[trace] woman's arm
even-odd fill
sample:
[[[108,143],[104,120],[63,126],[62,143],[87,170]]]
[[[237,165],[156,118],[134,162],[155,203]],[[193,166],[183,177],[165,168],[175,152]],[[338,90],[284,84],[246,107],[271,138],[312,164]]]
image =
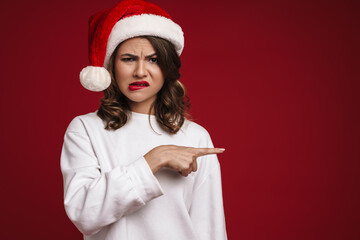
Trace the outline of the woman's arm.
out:
[[[202,156],[198,163],[201,171],[197,172],[197,179],[193,194],[192,203],[189,212],[190,217],[194,225],[197,236],[199,240],[226,240],[227,238],[225,220],[222,193],[221,176],[220,165],[216,154]],[[212,148],[213,146],[210,136],[205,129],[201,146],[205,147]]]
[[[163,194],[161,187],[153,174],[146,161],[143,156],[128,166],[118,166],[110,171],[106,172],[102,172],[86,131],[80,130],[76,132],[72,131],[67,131],[64,138],[64,142],[61,157],[61,168],[64,180],[64,203],[67,214],[71,220],[84,235],[92,235],[99,231],[103,227],[112,223],[118,220],[127,213],[137,210],[151,200]]]
[[[197,172],[197,158],[203,156],[211,154],[217,154],[222,153],[226,150],[222,148],[197,148],[180,146],[172,145],[162,145],[151,149],[144,157],[151,169],[154,174],[162,168],[164,167],[172,169],[178,172],[185,177],[192,172]]]
[[[218,164],[211,172],[206,178],[194,191],[193,195],[193,199],[189,213],[199,240],[225,240],[227,239],[223,206],[222,194],[221,177],[220,168]],[[210,159],[204,159],[205,162]],[[217,157],[215,156],[208,156],[211,157]]]

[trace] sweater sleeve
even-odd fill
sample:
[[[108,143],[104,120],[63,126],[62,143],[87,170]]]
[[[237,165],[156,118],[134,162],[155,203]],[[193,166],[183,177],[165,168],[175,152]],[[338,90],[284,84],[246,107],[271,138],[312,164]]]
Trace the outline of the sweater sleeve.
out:
[[[101,228],[110,224],[118,220],[123,216],[140,208],[153,199],[163,194],[160,184],[152,172],[145,159],[141,157],[129,165],[125,166],[118,166],[106,172],[102,171],[89,139],[85,132],[76,132],[68,130],[65,134],[61,157],[61,166],[64,182],[64,203],[66,212],[69,218],[84,235],[91,235],[97,233]]]
[[[216,155],[208,155],[200,158],[201,163],[200,168],[205,169],[204,173],[201,176],[194,190],[192,203],[189,212],[191,218],[197,235],[197,239],[202,240],[226,240],[227,238],[223,205],[222,193],[220,165]],[[206,147],[213,147],[210,137],[207,133]]]

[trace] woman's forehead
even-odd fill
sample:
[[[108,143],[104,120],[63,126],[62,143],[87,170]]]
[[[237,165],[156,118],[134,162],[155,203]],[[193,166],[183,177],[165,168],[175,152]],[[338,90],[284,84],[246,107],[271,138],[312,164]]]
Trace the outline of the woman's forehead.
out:
[[[154,53],[156,51],[150,42],[150,41],[145,38],[135,37],[137,38],[132,38],[125,41],[121,43],[118,50],[118,54],[127,54],[125,53],[136,55],[149,55]]]

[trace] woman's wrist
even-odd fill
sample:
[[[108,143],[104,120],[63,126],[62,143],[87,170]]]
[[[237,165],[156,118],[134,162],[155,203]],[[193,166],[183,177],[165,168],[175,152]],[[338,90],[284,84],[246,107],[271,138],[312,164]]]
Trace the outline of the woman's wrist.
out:
[[[144,157],[153,173],[154,174],[156,173],[162,168],[167,164],[161,160],[162,159],[155,156],[150,152],[146,154],[145,153]]]

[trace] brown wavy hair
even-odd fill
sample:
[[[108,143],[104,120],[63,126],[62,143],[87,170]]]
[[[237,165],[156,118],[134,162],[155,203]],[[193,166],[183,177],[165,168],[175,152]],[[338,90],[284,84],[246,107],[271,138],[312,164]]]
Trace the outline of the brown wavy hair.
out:
[[[178,132],[182,126],[186,118],[189,118],[188,109],[189,111],[190,105],[189,98],[187,97],[185,88],[178,80],[180,76],[179,70],[181,65],[181,61],[172,43],[164,39],[153,36],[141,36],[149,41],[155,49],[158,59],[158,63],[165,79],[162,89],[157,93],[157,97],[149,112],[149,116],[152,109],[154,109],[156,119],[162,129],[171,134],[174,134]],[[120,43],[111,56],[108,69],[111,75],[111,83],[109,87],[103,91],[104,96],[100,101],[100,106],[96,114],[106,123],[105,129],[110,130],[115,130],[120,128],[125,125],[131,115],[131,110],[129,106],[127,98],[120,91],[115,78],[115,71],[114,67],[115,63],[115,59]]]

